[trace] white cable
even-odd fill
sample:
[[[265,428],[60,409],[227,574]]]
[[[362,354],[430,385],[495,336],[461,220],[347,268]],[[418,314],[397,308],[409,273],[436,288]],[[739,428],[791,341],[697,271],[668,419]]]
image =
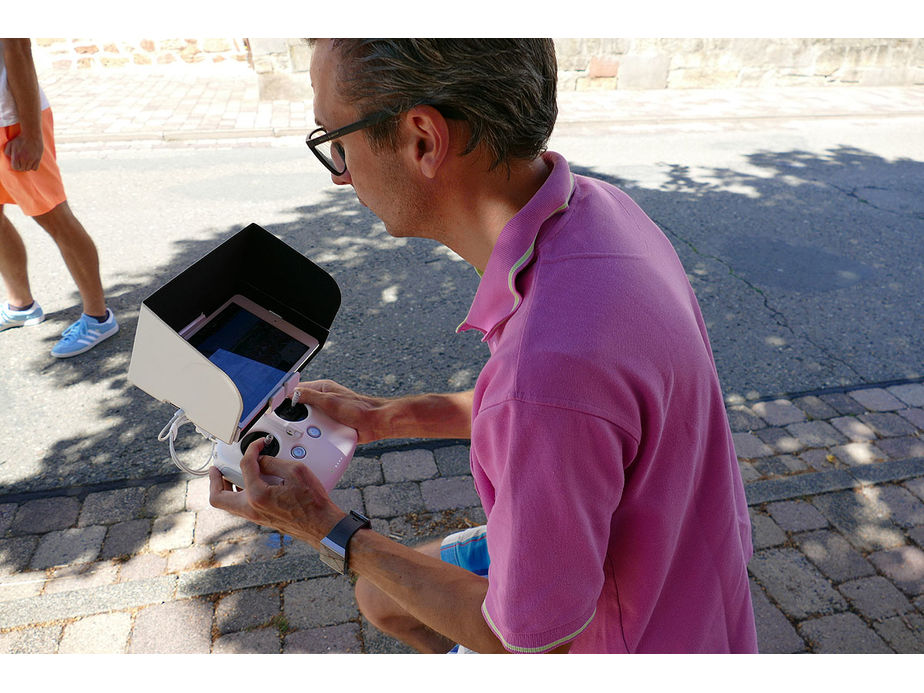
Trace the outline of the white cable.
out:
[[[185,416],[185,412],[181,409],[178,409],[167,423],[158,436],[159,441],[167,440],[169,444],[170,455],[175,465],[182,470],[194,476],[203,476],[208,474],[208,469],[215,454],[215,448],[218,441],[197,426],[196,430],[213,443],[212,449],[210,454],[204,465],[198,468],[191,468],[180,460],[177,455],[175,448],[175,441],[179,427],[187,423],[193,423]]]

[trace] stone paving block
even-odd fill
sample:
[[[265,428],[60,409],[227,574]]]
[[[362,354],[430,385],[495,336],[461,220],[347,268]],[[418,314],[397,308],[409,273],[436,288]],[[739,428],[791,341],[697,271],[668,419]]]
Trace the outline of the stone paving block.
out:
[[[156,577],[166,574],[167,570],[167,558],[151,553],[145,553],[130,557],[127,561],[122,564],[119,573],[119,582],[125,582],[138,581]]]
[[[40,539],[37,535],[31,535],[4,539],[0,539],[0,577],[20,572],[28,566]]]
[[[42,537],[31,561],[31,568],[36,569],[41,569],[59,565],[78,563],[88,563],[94,561],[100,552],[106,532],[106,528],[102,526],[92,526],[51,532]]]
[[[446,477],[471,475],[470,447],[466,445],[455,445],[438,448],[433,451],[436,464],[441,476]]]
[[[132,619],[129,613],[122,612],[90,616],[65,625],[63,631],[58,650],[58,654],[125,654],[132,623]]]
[[[75,497],[62,497],[44,498],[26,502],[19,506],[15,517],[11,524],[11,531],[15,534],[43,534],[51,531],[67,529],[75,524],[80,510],[80,503]]]
[[[0,603],[14,600],[25,599],[36,596],[41,593],[46,581],[45,571],[31,571],[29,572],[21,572],[4,576],[0,580]]]
[[[805,444],[796,437],[783,428],[777,427],[770,427],[756,432],[755,434],[760,440],[773,448],[776,452],[789,453],[795,453],[805,448]]]
[[[355,623],[346,623],[337,625],[296,631],[285,635],[283,650],[283,654],[326,654],[330,653],[357,654],[363,652],[359,625]]]
[[[912,424],[919,430],[924,431],[924,408],[915,408],[911,409],[898,410],[896,413]]]
[[[875,431],[868,425],[858,418],[853,416],[845,416],[831,419],[829,423],[852,442],[865,442],[874,441],[877,437]]]
[[[5,654],[56,654],[62,628],[61,624],[42,627],[33,627],[0,634],[0,653]]]
[[[232,541],[252,537],[260,532],[258,525],[225,511],[209,507],[196,513],[196,523],[194,533],[194,544],[212,544],[224,541]]]
[[[886,460],[886,455],[871,442],[856,442],[831,448],[831,453],[839,460],[843,463],[849,466],[867,465]]]
[[[438,469],[432,451],[425,449],[415,449],[413,450],[385,453],[380,458],[384,478],[386,483],[397,483],[411,481],[419,481],[432,478],[438,475]]]
[[[818,396],[804,396],[793,400],[793,404],[803,411],[810,419],[829,419],[839,414],[836,410]]]
[[[924,548],[924,527],[917,527],[908,531],[908,537],[916,544],[920,547]]]
[[[247,563],[259,563],[272,560],[281,553],[281,547],[278,539],[279,535],[267,533],[250,537],[246,539],[224,542],[213,545],[213,562],[220,566],[229,566]]]
[[[193,544],[196,521],[195,513],[184,511],[155,518],[148,543],[151,551],[156,552],[161,552],[188,547]]]
[[[422,482],[420,488],[426,511],[437,511],[475,506],[480,504],[480,500],[475,490],[473,480],[470,476],[456,476],[458,477],[438,478]]]
[[[90,589],[96,587],[115,584],[118,579],[119,566],[110,561],[101,561],[93,563],[59,567],[55,569],[51,578],[46,581],[42,594],[47,595],[75,590]]]
[[[773,476],[784,476],[809,470],[810,466],[805,460],[789,455],[778,455],[778,456],[756,460],[753,463],[754,468],[764,477]]]
[[[866,412],[866,408],[855,399],[843,393],[831,393],[819,396],[821,400],[833,408],[842,415],[855,415]]]
[[[755,512],[752,509],[750,516],[752,531],[752,541],[755,551],[785,543],[787,540],[787,535],[771,517]]]
[[[864,551],[894,548],[904,543],[904,538],[896,526],[890,521],[889,510],[865,489],[859,489],[830,493],[817,496],[810,501],[852,544]]]
[[[849,600],[852,606],[864,616],[871,620],[879,620],[914,610],[913,605],[893,584],[883,577],[877,575],[858,579],[846,582],[838,586],[838,590]]]
[[[815,508],[807,502],[800,500],[775,502],[768,504],[767,509],[770,515],[783,530],[790,532],[800,532],[821,529],[828,525],[826,518]]]
[[[752,579],[750,586],[756,626],[759,654],[788,654],[802,652],[806,649],[805,643],[782,612],[772,604],[759,586],[755,584]]]
[[[913,494],[924,501],[924,477],[918,477],[920,478],[913,479],[903,483],[903,486]]]
[[[209,510],[213,508],[209,502],[209,478],[206,476],[192,478],[188,480],[186,486],[186,492],[185,509],[191,511]]]
[[[332,577],[323,577],[295,582],[285,587],[283,593],[283,612],[286,620],[292,629],[307,629],[338,624],[356,619],[359,614],[350,580],[344,576],[337,575]]]
[[[876,631],[896,652],[904,654],[919,654],[924,653],[924,615],[911,613],[886,619],[880,623],[875,623],[874,627]]]
[[[363,503],[362,493],[359,488],[335,488],[330,493],[330,497],[338,507],[347,512],[351,510],[355,510],[363,514],[365,510]]]
[[[786,427],[786,430],[806,447],[814,448],[829,447],[846,443],[849,441],[831,425],[823,421],[812,421],[810,422],[792,424]]]
[[[381,484],[383,480],[382,465],[378,459],[359,456],[354,456],[338,484],[336,488],[348,488],[356,486],[365,486]]]
[[[143,514],[147,516],[162,516],[180,512],[185,510],[187,482],[185,478],[183,480],[153,485],[145,490],[145,495],[143,505]]]
[[[860,415],[859,419],[873,430],[878,436],[885,437],[893,437],[914,435],[916,428],[911,423],[902,417],[895,413],[887,412],[871,412],[871,413]]]
[[[268,627],[257,630],[225,634],[215,640],[212,647],[212,654],[278,654],[281,650],[281,640],[278,630],[272,627]]]
[[[876,488],[875,493],[878,497],[879,502],[883,503],[889,512],[891,521],[901,527],[908,528],[924,524],[924,503],[905,488],[899,485],[885,485]]]
[[[788,424],[805,421],[806,417],[805,413],[791,402],[784,399],[780,399],[772,401],[756,403],[750,406],[753,412],[772,426],[784,426]]]
[[[924,594],[924,550],[916,546],[906,545],[893,549],[874,553],[869,556],[869,560],[890,580],[900,589],[908,595],[917,596]]]
[[[854,613],[838,613],[803,622],[798,625],[799,632],[812,646],[812,651],[821,654],[886,654],[894,651]]]
[[[212,555],[212,548],[201,544],[171,551],[167,557],[167,565],[166,569],[167,573],[183,572],[205,568],[211,563]]]
[[[17,510],[19,506],[15,503],[5,503],[0,505],[0,537],[4,536],[12,524]]]
[[[802,619],[814,614],[824,614],[846,610],[848,605],[845,599],[836,591],[828,580],[800,552],[790,548],[769,548],[755,553],[748,566],[750,572],[785,613],[797,619]]]
[[[89,494],[84,501],[78,521],[78,526],[104,525],[131,520],[136,518],[143,507],[145,494],[145,489],[141,487],[132,487]]]
[[[924,407],[924,383],[898,385],[887,388],[887,391],[910,407]]]
[[[908,437],[890,438],[880,439],[877,443],[878,447],[891,459],[906,459],[916,457],[924,457],[924,438],[909,436]]]
[[[761,429],[767,426],[766,422],[758,416],[748,407],[744,405],[726,406],[726,412],[731,430],[736,433],[739,432],[750,432],[757,429]]]
[[[765,444],[753,434],[749,433],[733,433],[733,441],[736,454],[739,458],[752,459],[771,456],[775,454],[775,450]]]
[[[169,602],[141,609],[136,615],[128,652],[135,654],[206,654],[211,651],[211,632],[213,609],[211,603],[203,599],[196,598]]]
[[[363,488],[364,503],[370,517],[391,517],[409,512],[421,511],[425,508],[419,484],[412,482],[397,483],[380,486]]]
[[[799,459],[805,463],[810,468],[817,471],[824,471],[834,469],[837,465],[837,459],[828,449],[820,448],[806,450],[799,454]]]
[[[854,399],[867,409],[873,411],[892,411],[905,408],[907,405],[895,396],[884,389],[880,388],[871,388],[848,392],[849,396]]]
[[[246,589],[233,592],[221,598],[215,606],[215,627],[223,634],[246,630],[265,626],[281,612],[281,593],[278,586]]]
[[[748,483],[762,478],[762,475],[752,463],[739,460],[739,468],[743,483],[747,484]]]
[[[872,564],[858,552],[838,533],[826,530],[821,530],[793,536],[793,540],[803,554],[831,580],[838,582],[875,574],[876,570]]]
[[[99,557],[106,559],[133,554],[144,550],[151,532],[152,520],[145,518],[112,524],[109,528]]]

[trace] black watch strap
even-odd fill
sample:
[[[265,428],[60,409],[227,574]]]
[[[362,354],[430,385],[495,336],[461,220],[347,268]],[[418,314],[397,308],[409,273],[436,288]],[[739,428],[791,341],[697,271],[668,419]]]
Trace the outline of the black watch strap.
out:
[[[348,548],[350,540],[355,533],[361,529],[370,527],[371,523],[369,519],[357,512],[352,511],[337,523],[334,527],[322,541],[319,550],[319,556],[324,563],[343,575],[348,569]]]

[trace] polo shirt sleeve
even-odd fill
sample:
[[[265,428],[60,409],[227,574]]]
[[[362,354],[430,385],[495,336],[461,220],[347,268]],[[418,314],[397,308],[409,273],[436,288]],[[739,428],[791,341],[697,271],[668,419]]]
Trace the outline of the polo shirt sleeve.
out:
[[[603,584],[612,517],[624,490],[624,461],[633,459],[638,445],[633,437],[608,420],[563,406],[509,399],[481,410],[473,421],[472,450],[477,469],[476,484],[486,506],[488,518],[489,588],[482,609],[486,622],[508,650],[515,652],[545,652],[577,637],[592,621]]]

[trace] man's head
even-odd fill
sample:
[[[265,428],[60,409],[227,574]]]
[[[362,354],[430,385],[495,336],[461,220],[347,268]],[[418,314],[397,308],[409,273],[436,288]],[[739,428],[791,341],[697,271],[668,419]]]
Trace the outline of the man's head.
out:
[[[516,159],[530,160],[540,155],[545,149],[557,116],[556,89],[557,65],[553,42],[549,39],[334,39],[331,44],[339,59],[336,78],[337,94],[364,116],[387,110],[397,115],[421,104],[433,106],[448,119],[464,121],[468,126],[469,138],[463,151],[467,154],[482,145],[490,160],[492,169]],[[398,118],[390,118],[364,129],[371,145],[380,150],[397,146]]]

